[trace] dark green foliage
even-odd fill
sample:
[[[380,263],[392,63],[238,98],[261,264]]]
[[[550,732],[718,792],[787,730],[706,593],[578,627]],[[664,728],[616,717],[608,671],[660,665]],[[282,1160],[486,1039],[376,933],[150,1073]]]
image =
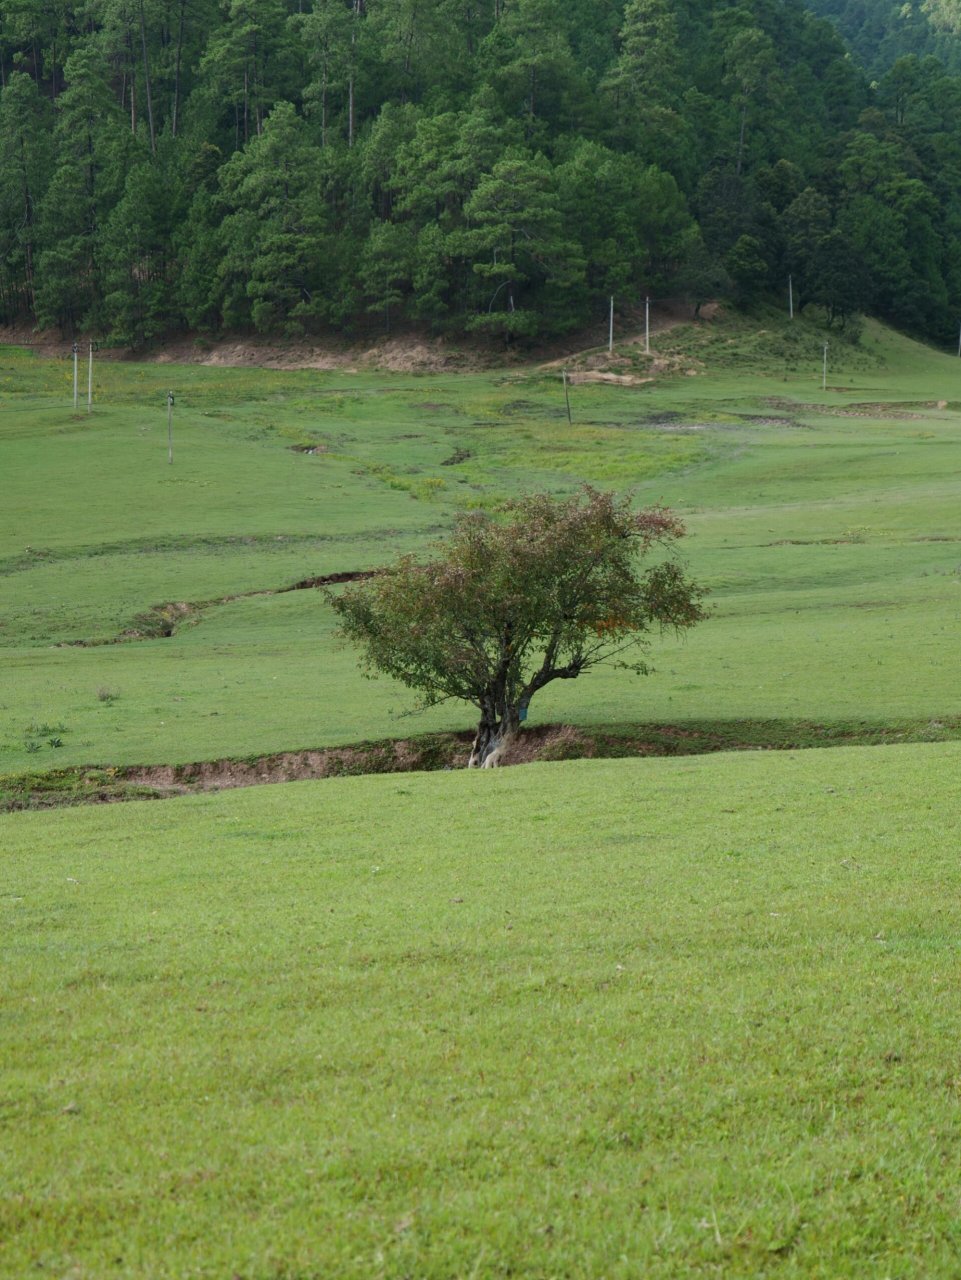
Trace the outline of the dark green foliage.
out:
[[[861,254],[840,230],[833,229],[819,241],[812,259],[810,275],[811,298],[825,308],[829,323],[839,322],[842,327],[851,315],[862,310],[870,299],[870,276]]]
[[[503,340],[561,333],[601,317],[612,292],[626,308],[645,295],[686,297],[695,306],[719,292],[744,302],[783,290],[791,273],[799,304],[820,303],[834,320],[862,306],[937,338],[952,330],[961,286],[961,75],[947,33],[954,9],[946,1],[911,10],[836,0],[703,0],[431,0],[90,0],[83,6],[20,0],[0,14],[0,323],[30,320],[138,346],[170,330],[235,328],[296,334],[326,326],[380,332],[413,323],[439,330],[487,332]],[[838,273],[826,266],[839,235],[855,252],[854,291],[841,303]],[[836,18],[860,49],[881,42],[869,82],[833,27],[808,9]]]
[[[742,235],[726,255],[724,264],[734,284],[738,301],[744,304],[748,304],[756,299],[763,291],[768,280],[768,266],[763,257],[761,242],[754,236]]]
[[[49,135],[49,108],[41,96],[33,80],[23,73],[15,72],[0,97],[0,309],[9,317],[35,307],[35,262],[38,245],[38,202],[50,179],[54,153]]]
[[[825,0],[809,0],[810,7],[833,21],[872,77],[880,77],[901,57],[908,55],[920,57],[933,55],[941,60],[953,71],[961,71],[961,47],[956,38],[959,27],[959,12],[956,0],[924,0],[920,3],[906,3],[902,0]]]

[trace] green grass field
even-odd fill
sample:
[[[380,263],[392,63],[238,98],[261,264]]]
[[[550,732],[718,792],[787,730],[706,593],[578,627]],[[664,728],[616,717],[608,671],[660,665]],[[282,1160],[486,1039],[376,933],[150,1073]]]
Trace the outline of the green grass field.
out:
[[[0,1274],[5,1276],[270,1278],[401,1277],[956,1276],[961,1165],[959,821],[961,746],[941,745],[525,766],[497,772],[328,780],[157,803],[9,815],[3,820],[6,1047],[0,1127]]]
[[[651,723],[737,745],[904,740],[902,745],[538,764],[481,775],[449,772],[334,779],[166,801],[0,815],[0,1277],[256,1280],[702,1277],[955,1277],[961,1158],[958,873],[961,567],[961,364],[870,323],[858,347],[833,338],[827,391],[820,390],[821,330],[766,317],[670,330],[655,345],[683,371],[639,386],[576,385],[568,425],[559,376],[535,370],[414,376],[100,363],[95,414],[72,414],[69,365],[0,349],[0,800],[22,777],[84,765],[176,764],[470,728],[469,707],[420,712],[397,685],[362,679],[317,590],[282,591],[306,577],[371,568],[443,534],[456,512],[535,488],[567,493],[586,480],[671,504],[687,518],[690,568],[710,588],[713,616],[684,642],[657,641],[651,678],[600,672],[537,697],[531,723],[564,722],[627,740]],[[117,640],[155,625],[157,604],[185,606],[171,637]],[[166,388],[177,392],[174,466],[167,465]],[[620,367],[647,374],[651,362],[624,347]]]
[[[944,671],[961,613],[961,546],[958,525],[961,364],[872,326],[860,348],[840,348],[829,391],[820,392],[815,334],[808,334],[812,369],[777,374],[780,358],[736,327],[708,333],[719,369],[638,387],[574,387],[575,424],[567,426],[558,377],[542,375],[353,375],[103,364],[93,419],[69,412],[68,365],[5,352],[0,357],[0,462],[9,490],[0,515],[0,637],[6,678],[0,692],[0,773],[83,764],[161,763],[316,746],[470,725],[470,710],[451,708],[410,718],[413,701],[400,689],[361,680],[352,655],[331,644],[331,619],[318,593],[267,594],[305,577],[372,567],[441,534],[457,510],[531,488],[571,489],[583,481],[636,488],[640,501],[666,501],[687,515],[691,567],[711,588],[715,617],[683,645],[657,646],[658,676],[637,683],[604,673],[536,700],[531,718],[599,725],[710,717],[734,719],[948,717],[961,711],[957,685]],[[171,638],[108,645],[150,606],[168,602],[206,604]],[[175,464],[167,466],[164,390],[177,387]],[[753,351],[754,372],[724,364],[731,341]]]

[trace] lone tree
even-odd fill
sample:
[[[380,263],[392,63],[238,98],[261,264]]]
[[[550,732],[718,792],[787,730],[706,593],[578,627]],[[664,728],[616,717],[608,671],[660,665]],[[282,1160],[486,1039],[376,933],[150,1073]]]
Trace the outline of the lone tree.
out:
[[[683,630],[703,619],[700,588],[687,577],[673,554],[684,525],[665,507],[632,510],[629,498],[585,488],[578,496],[561,500],[538,494],[505,504],[505,520],[475,513],[460,517],[448,541],[436,545],[437,556],[424,564],[407,555],[385,571],[330,598],[341,620],[341,634],[361,647],[366,670],[383,672],[422,693],[428,706],[453,697],[477,706],[480,718],[469,766],[496,766],[519,731],[533,696],[553,680],[573,679],[600,663],[613,663],[643,675],[651,670],[643,660],[646,636],[653,628]],[[641,559],[659,552],[655,562],[642,569]]]

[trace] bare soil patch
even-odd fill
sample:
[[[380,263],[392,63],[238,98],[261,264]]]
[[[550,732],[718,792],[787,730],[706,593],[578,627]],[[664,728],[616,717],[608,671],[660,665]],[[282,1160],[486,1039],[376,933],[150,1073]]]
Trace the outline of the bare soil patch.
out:
[[[596,383],[625,386],[638,386],[654,382],[654,377],[643,377],[631,374],[620,374],[604,371],[592,371],[575,372],[568,374],[568,381],[573,385]]]

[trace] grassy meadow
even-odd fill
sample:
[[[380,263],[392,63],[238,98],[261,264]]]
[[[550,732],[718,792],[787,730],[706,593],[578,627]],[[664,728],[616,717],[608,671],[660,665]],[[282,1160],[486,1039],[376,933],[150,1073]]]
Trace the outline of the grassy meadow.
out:
[[[631,736],[652,723],[695,736],[707,724],[733,746],[885,739],[900,745],[535,764],[481,775],[453,772],[334,779],[145,803],[0,814],[0,1277],[279,1280],[528,1277],[954,1277],[961,1161],[958,840],[961,745],[961,363],[868,322],[858,346],[830,336],[828,389],[821,390],[821,329],[772,317],[679,327],[656,337],[657,365],[625,344],[615,366],[652,382],[572,386],[570,425],[557,370],[406,374],[98,363],[95,412],[72,413],[70,364],[0,347],[0,796],[22,776],[78,766],[177,764],[471,728],[471,709],[447,705],[421,714],[403,688],[362,678],[319,591],[286,589],[306,578],[369,569],[442,535],[457,512],[536,488],[568,493],[584,482],[625,489],[684,514],[690,570],[709,588],[713,616],[684,641],[656,640],[650,678],[601,671],[538,695],[529,717]],[[174,464],[167,465],[166,389],[176,391]]]
[[[331,643],[331,617],[317,592],[273,593],[306,577],[369,568],[442,534],[456,511],[536,487],[566,492],[583,482],[635,488],[639,501],[665,501],[686,515],[690,566],[711,587],[714,618],[682,644],[656,644],[657,676],[639,682],[604,672],[536,699],[531,720],[610,725],[709,717],[732,720],[942,718],[961,712],[956,681],[944,677],[961,604],[957,457],[961,448],[961,364],[871,325],[860,347],[839,346],[827,393],[820,390],[820,331],[807,332],[802,361],[792,343],[724,326],[671,332],[663,341],[693,345],[702,372],[637,386],[584,385],[573,388],[574,425],[568,425],[557,373],[377,375],[100,363],[95,414],[71,413],[68,363],[0,352],[0,464],[8,496],[0,511],[0,638],[6,675],[0,690],[0,774],[81,764],[166,763],[326,745],[471,725],[469,709],[450,707],[411,717],[416,702],[401,689],[359,677],[353,655]],[[110,644],[153,606],[172,602],[199,606],[172,637]],[[165,390],[176,387],[175,462],[167,466]]]
[[[539,764],[487,774],[450,773],[338,779],[156,802],[7,815],[2,821],[5,1061],[0,1109],[0,1273],[5,1277],[242,1277],[247,1280],[491,1277],[955,1277],[961,1158],[961,911],[958,880],[961,744]]]

